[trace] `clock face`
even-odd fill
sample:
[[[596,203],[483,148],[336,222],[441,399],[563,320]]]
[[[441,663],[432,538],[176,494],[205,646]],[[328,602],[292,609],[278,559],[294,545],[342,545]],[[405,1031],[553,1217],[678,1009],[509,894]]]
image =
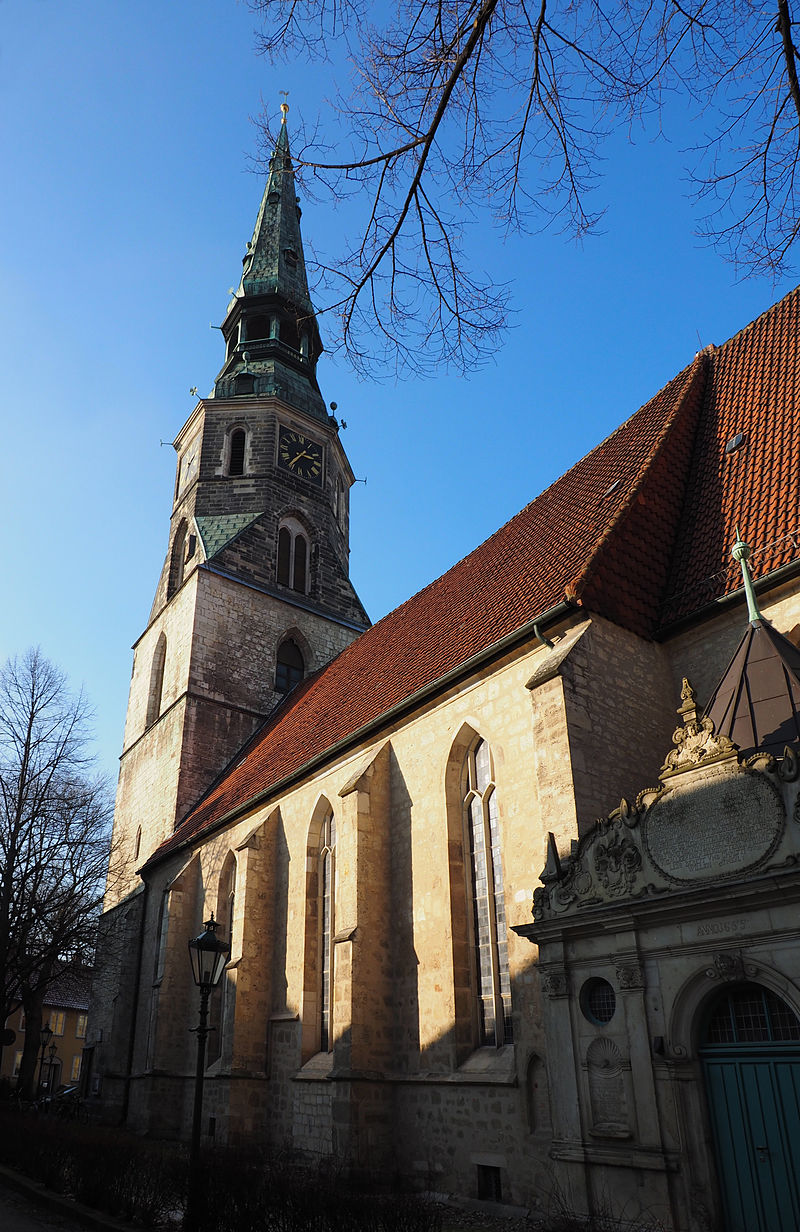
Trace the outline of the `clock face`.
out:
[[[199,444],[195,442],[187,451],[181,462],[179,490],[182,492],[188,487],[196,476],[199,464]]]
[[[281,426],[278,449],[278,459],[279,465],[302,478],[321,485],[323,476],[323,465],[324,451],[321,445],[298,432]]]

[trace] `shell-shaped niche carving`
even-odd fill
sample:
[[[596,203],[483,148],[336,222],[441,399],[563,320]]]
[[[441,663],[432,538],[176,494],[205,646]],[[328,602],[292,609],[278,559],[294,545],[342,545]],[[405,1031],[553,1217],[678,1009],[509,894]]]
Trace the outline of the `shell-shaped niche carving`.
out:
[[[625,1083],[625,1070],[623,1056],[614,1041],[604,1037],[597,1037],[589,1046],[586,1056],[592,1125],[592,1132],[597,1135],[612,1137],[629,1137],[630,1130]]]

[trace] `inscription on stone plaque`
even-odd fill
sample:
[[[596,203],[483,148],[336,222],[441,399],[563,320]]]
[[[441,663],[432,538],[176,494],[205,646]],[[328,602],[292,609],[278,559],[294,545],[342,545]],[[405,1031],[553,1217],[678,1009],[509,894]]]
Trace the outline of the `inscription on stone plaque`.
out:
[[[708,880],[743,871],[757,864],[767,857],[777,844],[783,829],[784,811],[780,796],[768,780],[754,774],[738,774],[734,777],[717,778],[697,784],[693,789],[667,794],[655,802],[646,819],[644,830],[646,846],[653,863],[670,879],[681,881]]]
[[[747,921],[744,917],[732,920],[706,922],[698,925],[696,934],[698,938],[703,937],[735,934],[745,931],[747,927]]]

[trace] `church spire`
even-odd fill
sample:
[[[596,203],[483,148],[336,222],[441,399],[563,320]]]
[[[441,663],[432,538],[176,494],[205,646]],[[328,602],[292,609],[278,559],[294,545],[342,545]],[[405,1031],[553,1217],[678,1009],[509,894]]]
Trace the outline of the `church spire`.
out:
[[[278,396],[317,418],[328,418],[316,381],[316,363],[323,349],[308,286],[300,224],[301,211],[297,201],[286,119],[288,104],[283,104],[280,130],[269,164],[269,174],[251,239],[247,244],[240,283],[229,305],[222,329],[226,344],[226,362],[216,380],[215,397]]]

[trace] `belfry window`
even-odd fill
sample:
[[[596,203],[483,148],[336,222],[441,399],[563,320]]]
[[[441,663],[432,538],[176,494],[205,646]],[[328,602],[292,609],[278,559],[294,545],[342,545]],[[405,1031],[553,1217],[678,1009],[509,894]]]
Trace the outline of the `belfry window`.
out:
[[[471,900],[474,986],[477,999],[479,1044],[497,1046],[512,1042],[511,994],[498,810],[489,745],[480,739],[467,756],[464,807]]]
[[[289,638],[284,641],[280,646],[277,653],[275,687],[275,691],[283,694],[288,692],[303,679],[305,667],[303,656],[295,641]]]
[[[271,327],[271,321],[269,316],[265,315],[257,315],[247,319],[246,328],[248,341],[266,339],[270,337]]]
[[[309,547],[305,533],[295,519],[288,519],[280,526],[278,538],[277,582],[303,594],[308,593],[309,587],[308,565]]]
[[[332,1015],[333,945],[335,910],[335,863],[336,829],[334,815],[330,812],[324,820],[321,833],[319,859],[319,877],[320,909],[319,914],[321,922],[319,971],[320,975],[320,1051],[330,1051],[332,1044]]]
[[[235,428],[230,436],[229,445],[228,474],[232,476],[240,476],[244,474],[246,435],[245,428]]]

